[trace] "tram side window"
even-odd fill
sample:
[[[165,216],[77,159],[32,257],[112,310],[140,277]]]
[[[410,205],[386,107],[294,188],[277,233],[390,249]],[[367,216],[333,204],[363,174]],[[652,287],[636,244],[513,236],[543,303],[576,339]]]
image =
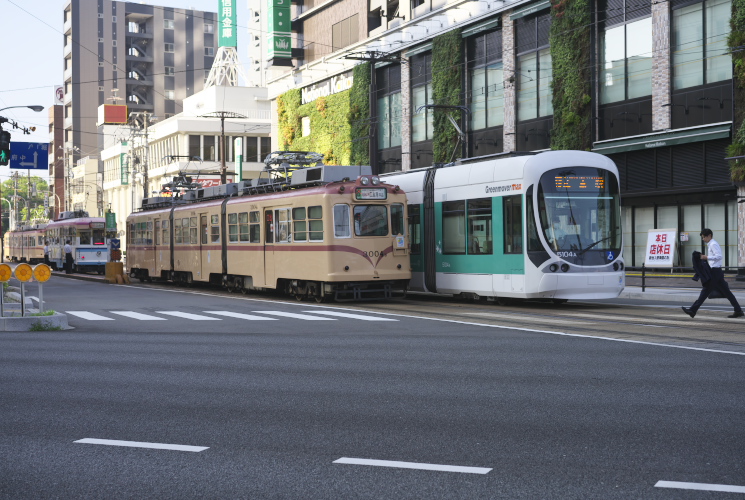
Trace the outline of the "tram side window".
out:
[[[249,232],[248,213],[244,212],[238,214],[239,232],[239,242],[249,242]]]
[[[146,232],[145,236],[146,240],[146,244],[151,245],[152,245],[153,241],[153,222],[149,220],[146,224]]]
[[[309,236],[311,241],[323,241],[323,231],[322,208],[321,206],[313,206],[308,208],[309,230]]]
[[[468,200],[468,225],[469,235],[468,254],[493,254],[492,215],[492,198],[485,198],[483,199]]]
[[[291,243],[292,237],[290,230],[290,223],[291,209],[278,209],[274,211],[276,220],[275,227],[276,243]]]
[[[175,241],[173,242],[176,244],[180,244],[183,242],[182,233],[182,224],[180,219],[178,219],[174,221],[174,237]]]
[[[249,213],[249,221],[250,243],[260,243],[260,214],[257,210]]]
[[[465,201],[443,202],[442,228],[443,254],[466,254],[465,210]]]
[[[201,215],[200,218],[199,235],[200,233],[200,242],[203,246],[208,243],[209,236],[208,231],[208,225],[207,221],[208,221],[207,215]]]
[[[292,209],[293,227],[293,240],[297,242],[300,241],[307,241],[307,224],[306,217],[307,211],[305,207],[300,207]]]
[[[189,220],[189,229],[190,243],[195,245],[198,244],[198,240],[197,217],[191,217]]]
[[[413,255],[418,255],[421,251],[421,228],[420,205],[408,205],[408,229],[410,237],[410,253]]]
[[[392,235],[405,235],[404,216],[404,209],[402,204],[392,204],[391,207],[391,231]]]
[[[169,222],[168,220],[164,220],[163,222],[162,220],[162,240],[164,245],[170,245],[170,239]]]
[[[340,204],[333,207],[334,235],[337,238],[348,238],[351,236],[350,223],[350,217],[349,206],[345,204]]]
[[[238,213],[233,213],[228,215],[228,234],[229,242],[238,242]]]
[[[219,215],[212,215],[210,220],[211,224],[211,229],[210,227],[211,234],[211,243],[220,243],[220,234]]]
[[[503,206],[504,254],[518,254],[522,253],[522,211],[521,194],[514,196],[507,196],[503,198]]]
[[[161,243],[161,221],[156,219],[155,224],[155,245],[160,245]]]

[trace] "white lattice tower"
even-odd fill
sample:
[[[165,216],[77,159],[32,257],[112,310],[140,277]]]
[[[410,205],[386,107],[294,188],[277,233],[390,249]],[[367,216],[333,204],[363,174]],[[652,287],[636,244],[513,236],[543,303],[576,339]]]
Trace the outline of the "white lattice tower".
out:
[[[212,86],[238,86],[238,76],[241,76],[246,83],[248,81],[239,63],[237,49],[234,47],[228,47],[222,46],[219,47],[205,85],[205,89]]]

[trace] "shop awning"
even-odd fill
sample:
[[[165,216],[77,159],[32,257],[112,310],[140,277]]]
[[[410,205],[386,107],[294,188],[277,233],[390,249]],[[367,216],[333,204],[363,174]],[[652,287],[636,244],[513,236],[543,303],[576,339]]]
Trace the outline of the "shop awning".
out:
[[[679,129],[674,131],[635,136],[622,139],[600,141],[593,143],[592,151],[603,154],[611,154],[644,149],[649,149],[724,138],[729,138],[731,134],[731,121],[709,125]]]

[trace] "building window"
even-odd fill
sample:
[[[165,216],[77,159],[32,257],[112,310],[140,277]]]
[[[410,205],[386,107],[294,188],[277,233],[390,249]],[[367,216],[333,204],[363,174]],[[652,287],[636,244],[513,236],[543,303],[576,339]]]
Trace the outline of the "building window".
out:
[[[517,120],[521,121],[541,117],[553,115],[551,84],[552,76],[552,68],[550,50],[548,46],[548,37],[551,19],[549,12],[542,12],[536,15],[523,17],[517,20],[515,29],[517,34],[516,51],[519,54],[517,58]]]
[[[174,20],[170,19],[164,19],[164,29],[174,29]]]
[[[602,104],[621,101],[651,95],[652,91],[652,18],[648,18],[606,30],[602,35],[601,48],[603,69],[600,84],[601,89],[600,98]]]
[[[469,73],[470,83],[471,130],[475,130],[504,125],[504,82],[502,58],[502,32],[500,30],[472,38],[468,41],[469,55],[471,66]]]
[[[731,79],[732,75],[731,60],[727,45],[727,37],[730,31],[729,24],[731,12],[731,0],[712,0],[672,10],[672,39],[671,44],[673,71],[673,89],[676,90]]]
[[[410,62],[411,71],[412,115],[411,123],[412,129],[412,142],[419,142],[433,139],[433,110],[425,108],[418,111],[423,105],[434,104],[432,97],[432,74],[431,70],[432,62],[432,57],[431,53],[412,56]]]
[[[189,135],[189,153],[190,158],[201,157],[201,137],[198,135]]]
[[[202,159],[205,161],[216,161],[216,155],[215,136],[203,136],[203,155]]]
[[[332,26],[332,50],[335,51],[355,43],[359,40],[359,27],[358,14],[356,14]]]
[[[402,142],[401,137],[401,120],[402,116],[401,95],[401,70],[399,65],[391,65],[377,70],[377,87],[378,95],[383,95],[377,100],[378,124],[378,149],[385,149],[400,146]]]
[[[173,43],[165,43],[165,52],[167,53],[171,53],[175,52]]]
[[[175,76],[175,67],[171,66],[165,66],[164,68],[164,72],[165,76]]]
[[[210,34],[214,33],[214,26],[213,24],[205,23],[204,26],[204,33]]]
[[[175,98],[175,91],[173,90],[165,90],[164,93],[165,99],[170,100],[174,100]]]
[[[210,57],[214,56],[214,47],[206,47],[204,48],[205,54],[205,56],[209,56]]]

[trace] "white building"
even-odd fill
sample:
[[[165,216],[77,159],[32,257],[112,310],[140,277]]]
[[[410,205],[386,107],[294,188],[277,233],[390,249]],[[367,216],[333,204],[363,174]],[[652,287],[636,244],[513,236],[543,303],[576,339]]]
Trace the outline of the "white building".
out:
[[[227,147],[226,168],[228,182],[235,180],[255,178],[264,167],[262,160],[271,150],[271,130],[270,107],[266,89],[261,87],[237,87],[215,86],[184,99],[184,111],[167,119],[150,124],[145,134],[144,129],[134,131],[129,139],[102,150],[101,157],[104,163],[103,196],[116,215],[117,229],[126,246],[126,217],[140,207],[143,197],[157,196],[164,184],[171,182],[174,176],[181,174],[189,176],[206,187],[220,184],[221,158],[220,154],[221,118],[204,116],[229,112],[246,118],[229,117],[224,119],[224,134]],[[242,138],[242,170],[236,173],[237,151],[234,144],[237,138]]]

